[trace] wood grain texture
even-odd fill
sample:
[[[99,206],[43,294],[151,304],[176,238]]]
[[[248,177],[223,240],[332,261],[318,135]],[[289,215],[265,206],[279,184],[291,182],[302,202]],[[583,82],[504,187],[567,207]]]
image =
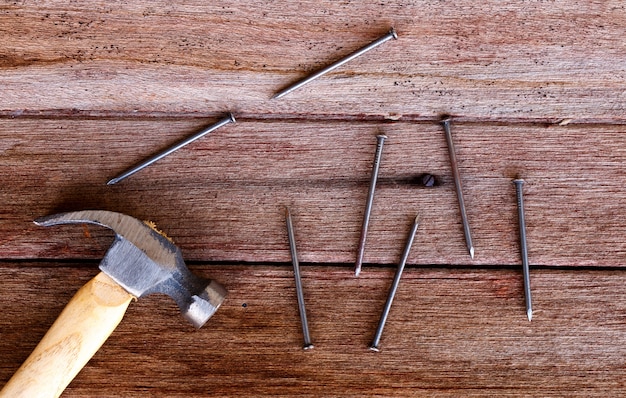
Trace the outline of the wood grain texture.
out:
[[[273,1],[243,6],[238,1],[226,0],[215,4],[202,1],[178,2],[92,2],[67,4],[54,1],[4,3],[0,8],[0,33],[5,44],[0,51],[0,85],[7,87],[0,101],[2,115],[44,114],[131,115],[212,114],[229,110],[246,117],[318,117],[387,118],[432,119],[445,112],[476,120],[562,120],[624,122],[624,98],[626,13],[622,1],[488,1],[478,5],[465,1],[397,1],[367,2],[304,1],[292,4]],[[400,37],[280,101],[269,101],[270,96],[285,86],[364,45],[386,32],[391,25],[396,28]]]
[[[105,181],[131,165],[196,130],[212,120],[83,120],[21,119],[0,121],[0,168],[13,171],[0,176],[3,185],[0,233],[7,238],[0,243],[5,258],[100,258],[111,243],[110,233],[93,226],[38,227],[31,223],[34,218],[63,210],[106,209],[153,221],[178,243],[187,260],[209,261],[290,262],[283,213],[284,205],[292,207],[301,262],[349,263],[354,261],[377,135],[382,130],[387,136],[364,262],[395,264],[413,218],[418,212],[423,222],[408,263],[492,265],[519,263],[517,213],[512,179],[517,175],[527,180],[525,195],[530,261],[535,265],[600,266],[623,266],[626,262],[623,210],[626,206],[626,174],[622,165],[626,159],[626,134],[623,126],[581,125],[554,126],[454,123],[453,132],[476,249],[475,262],[467,256],[443,130],[435,123],[397,123],[296,121],[262,122],[245,120],[217,131],[149,167],[116,186],[106,187]],[[421,173],[435,174],[439,185],[427,189],[411,182]]]
[[[0,382],[4,384],[22,363],[75,292],[96,273],[96,265],[113,239],[110,231],[91,226],[36,227],[31,220],[54,212],[102,208],[151,220],[172,237],[196,272],[215,278],[230,290],[229,300],[200,332],[187,325],[174,304],[159,295],[133,304],[119,328],[68,389],[66,396],[200,397],[209,396],[614,396],[626,395],[624,379],[625,294],[626,228],[625,8],[621,1],[391,1],[208,2],[194,1],[89,2],[15,1],[0,3],[0,281]],[[283,212],[285,204],[292,208],[314,349],[303,353]],[[524,313],[513,177],[526,179],[525,198],[535,316],[530,324]],[[377,355],[367,351],[412,220],[419,212],[422,222]],[[453,115],[453,134],[477,253],[474,262],[467,255],[440,119],[442,114]],[[361,278],[351,277],[376,139],[380,132],[387,136]],[[128,167],[222,117],[231,110],[239,123],[224,127],[111,188],[105,182]],[[400,36],[280,100],[269,100],[278,90],[383,35],[393,25]],[[428,189],[415,184],[416,175],[434,173],[438,185]]]
[[[536,309],[532,324],[525,319],[520,270],[466,270],[406,268],[382,338],[380,354],[370,352],[366,347],[373,336],[393,275],[392,269],[365,269],[361,278],[355,279],[349,267],[302,267],[303,284],[315,350],[304,352],[301,348],[302,341],[292,271],[289,267],[208,266],[193,266],[194,272],[218,280],[230,290],[230,297],[206,326],[197,331],[181,318],[174,303],[162,296],[152,296],[132,304],[118,329],[68,388],[65,397],[110,396],[159,397],[254,396],[572,396],[624,395],[626,325],[623,320],[626,309],[626,275],[620,271],[535,270],[531,273]],[[27,264],[6,264],[0,271],[4,283],[0,287],[0,296],[20,297],[16,301],[1,300],[0,380],[7,380],[36,343],[73,293],[96,272],[92,269],[53,264],[43,267]]]

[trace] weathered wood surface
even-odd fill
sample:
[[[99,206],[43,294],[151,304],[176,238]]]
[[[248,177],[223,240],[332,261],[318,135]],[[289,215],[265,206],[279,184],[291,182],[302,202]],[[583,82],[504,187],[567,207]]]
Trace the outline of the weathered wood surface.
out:
[[[153,296],[133,303],[117,330],[66,391],[65,397],[117,396],[152,397],[261,396],[487,396],[620,396],[625,394],[626,322],[626,273],[619,271],[538,270],[531,275],[537,311],[531,324],[526,319],[522,296],[521,273],[517,270],[464,270],[407,268],[382,338],[380,354],[368,350],[393,274],[391,269],[365,269],[357,280],[348,267],[303,267],[303,282],[314,348],[304,352],[291,267],[267,266],[194,266],[194,272],[220,280],[231,294],[217,314],[201,330],[195,330],[182,319],[175,305],[163,296]],[[73,293],[97,271],[91,268],[54,264],[48,265],[10,263],[1,268],[0,296],[13,298],[1,301],[0,381],[7,380],[33,348]]]
[[[626,13],[622,1],[490,1],[479,4],[466,1],[308,1],[290,2],[274,1],[244,5],[240,1],[226,0],[218,2],[194,1],[181,3],[144,1],[126,2],[5,2],[0,7],[0,32],[3,44],[0,53],[0,87],[12,87],[0,97],[0,110],[3,115],[78,113],[93,115],[182,114],[209,115],[229,109],[245,117],[301,116],[326,118],[330,115],[374,118],[403,116],[407,118],[432,119],[444,111],[473,119],[506,120],[537,120],[624,121],[626,103],[624,98]],[[387,31],[393,25],[400,37],[280,101],[268,100],[277,90],[373,40]]]
[[[196,271],[219,280],[231,291],[228,301],[202,331],[189,327],[164,296],[135,302],[121,326],[70,387],[65,396],[387,396],[625,396],[624,364],[626,232],[626,101],[626,12],[621,1],[496,1],[266,2],[256,5],[227,0],[172,2],[4,2],[0,4],[0,273],[0,384],[9,379],[73,295],[91,276],[112,239],[111,232],[93,226],[36,227],[31,220],[54,212],[91,208],[113,210],[156,222],[179,246]],[[293,213],[315,350],[301,352],[301,337],[283,213],[286,204]],[[422,222],[378,354],[367,351],[412,219],[419,212]],[[513,177],[526,178],[525,195],[535,314],[532,324],[524,316]],[[388,134],[361,278],[352,278],[352,269],[377,135]],[[231,110],[239,122],[220,129],[114,187],[104,183],[117,173],[219,118]],[[436,122],[443,113],[454,115],[453,132],[476,249],[475,261],[466,252],[444,136]],[[400,37],[280,100],[269,100],[276,91],[384,34],[393,25]],[[413,181],[422,172],[436,175],[438,186],[424,189]]]
[[[16,119],[0,121],[0,168],[9,171],[0,176],[3,188],[0,198],[3,204],[0,247],[5,258],[100,258],[111,240],[79,238],[104,234],[101,227],[62,226],[48,229],[35,226],[32,219],[58,211],[90,208],[114,210],[153,221],[175,239],[189,261],[290,261],[283,213],[285,204],[292,208],[302,262],[347,263],[354,261],[377,135],[381,131],[389,136],[385,147],[364,261],[391,264],[397,261],[413,218],[419,212],[422,222],[409,262],[417,264],[457,264],[480,265],[518,264],[519,258],[515,189],[511,181],[517,174],[527,180],[525,194],[531,263],[538,265],[619,266],[626,264],[625,217],[626,187],[626,127],[578,125],[558,126],[475,124],[460,123],[452,126],[476,250],[476,259],[472,262],[466,251],[444,134],[437,123],[402,123],[295,121],[243,121],[223,128],[160,161],[113,187],[104,185],[107,180],[143,158],[214,120],[84,120]],[[429,189],[411,182],[420,172],[437,175],[438,185]]]

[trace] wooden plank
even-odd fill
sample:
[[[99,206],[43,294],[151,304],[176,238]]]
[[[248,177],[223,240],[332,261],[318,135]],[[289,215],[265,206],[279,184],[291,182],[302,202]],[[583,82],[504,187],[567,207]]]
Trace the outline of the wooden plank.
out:
[[[192,0],[183,2],[13,2],[0,4],[0,184],[0,311],[0,384],[9,379],[78,288],[96,274],[97,262],[113,240],[110,232],[94,226],[36,227],[31,220],[54,212],[90,208],[114,210],[153,221],[177,242],[195,272],[216,278],[230,290],[230,298],[205,328],[195,331],[166,297],[154,296],[133,304],[123,323],[63,396],[199,397],[204,396],[622,396],[624,392],[624,283],[626,208],[624,62],[626,15],[621,1],[489,1],[477,4],[466,1],[338,2],[334,1],[266,2],[260,5]],[[232,110],[239,120],[111,188],[103,184],[120,171],[222,116]],[[436,122],[443,113],[455,115],[454,134],[477,257],[472,262],[466,252],[444,137]],[[535,310],[532,324],[525,318],[512,178],[525,177],[529,249]],[[378,354],[367,351],[414,213],[420,213],[422,221]],[[351,276],[377,133],[388,134],[361,278]],[[283,212],[288,204],[293,212],[314,349],[303,353]],[[280,100],[269,99],[277,90],[382,35],[393,25],[400,37]],[[416,175],[434,173],[439,184],[430,189],[415,184]]]
[[[622,343],[626,337],[626,276],[622,271],[533,270],[532,283],[536,311],[532,323],[526,320],[522,294],[521,271],[510,269],[469,270],[409,268],[405,272],[381,341],[381,352],[377,354],[368,350],[393,274],[392,268],[365,269],[360,278],[354,278],[349,267],[303,267],[303,282],[312,335],[316,348],[306,352],[301,350],[302,341],[291,267],[269,266],[264,267],[201,265],[192,268],[196,273],[217,279],[231,291],[228,300],[206,326],[196,332],[178,313],[176,306],[163,296],[148,297],[132,304],[120,326],[67,390],[66,397],[108,396],[161,397],[239,396],[491,396],[619,396],[626,393],[624,385],[626,349]],[[0,269],[0,308],[2,312],[0,348],[0,381],[5,382],[23,361],[76,290],[97,272],[92,268],[53,263],[4,263]]]
[[[446,112],[473,120],[517,121],[521,120],[552,121],[562,120],[624,122],[624,40],[626,23],[621,0],[600,2],[560,0],[549,2],[486,1],[479,6],[464,0],[445,2],[422,1],[372,2],[302,1],[290,6],[282,2],[265,2],[260,6],[243,6],[234,0],[213,3],[197,0],[182,2],[135,1],[130,4],[93,1],[69,4],[55,1],[5,3],[0,6],[0,32],[4,44],[0,50],[1,85],[0,114],[7,116],[28,115],[173,115],[186,114],[208,116],[231,109],[242,117],[397,118],[431,120]],[[280,89],[381,36],[392,25],[398,30],[399,40],[391,42],[279,101],[268,100]]]
[[[519,263],[517,214],[512,180],[517,174],[528,181],[525,191],[530,258],[533,265],[622,266],[626,263],[625,229],[626,186],[626,135],[623,126],[549,126],[458,123],[452,126],[476,249],[476,259],[471,261],[466,251],[442,127],[432,123],[393,123],[298,121],[263,122],[246,120],[220,129],[111,188],[104,182],[131,165],[214,120],[78,120],[20,119],[0,121],[0,168],[10,171],[0,175],[2,208],[0,230],[3,259],[72,258],[99,259],[111,243],[111,235],[98,227],[69,226],[46,229],[31,224],[34,218],[55,212],[91,208],[118,211],[153,221],[176,241],[189,261],[219,261],[285,262],[290,260],[283,215],[284,205],[292,207],[301,262],[349,263],[354,261],[377,134],[388,133],[365,255],[366,263],[397,263],[413,217],[419,212],[422,222],[409,264],[499,265]],[[439,185],[428,189],[410,182],[422,172],[436,175]]]

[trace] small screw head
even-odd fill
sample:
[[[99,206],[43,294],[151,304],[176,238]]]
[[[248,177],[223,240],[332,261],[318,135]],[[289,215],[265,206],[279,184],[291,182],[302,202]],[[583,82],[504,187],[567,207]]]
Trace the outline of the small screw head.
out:
[[[431,174],[424,174],[420,176],[420,179],[423,186],[428,187],[432,187],[434,186],[436,181],[434,176]]]
[[[433,187],[438,184],[437,178],[436,176],[429,173],[422,173],[411,178],[410,180],[410,184],[419,186],[428,187]]]

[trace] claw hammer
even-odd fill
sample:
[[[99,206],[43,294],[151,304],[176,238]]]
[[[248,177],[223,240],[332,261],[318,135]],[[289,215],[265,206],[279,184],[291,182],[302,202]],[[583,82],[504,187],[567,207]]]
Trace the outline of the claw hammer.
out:
[[[180,250],[170,240],[148,224],[124,214],[99,210],[88,210],[53,215],[35,220],[37,225],[48,226],[61,224],[84,223],[94,224],[110,228],[116,233],[115,239],[99,266],[101,272],[78,291],[62,312],[35,349],[0,392],[0,397],[19,397],[38,398],[59,397],[67,386],[102,345],[121,321],[131,300],[154,293],[163,293],[168,295],[176,302],[183,314],[195,327],[200,328],[215,312],[226,297],[227,291],[217,282],[197,277],[189,271],[184,262]]]

